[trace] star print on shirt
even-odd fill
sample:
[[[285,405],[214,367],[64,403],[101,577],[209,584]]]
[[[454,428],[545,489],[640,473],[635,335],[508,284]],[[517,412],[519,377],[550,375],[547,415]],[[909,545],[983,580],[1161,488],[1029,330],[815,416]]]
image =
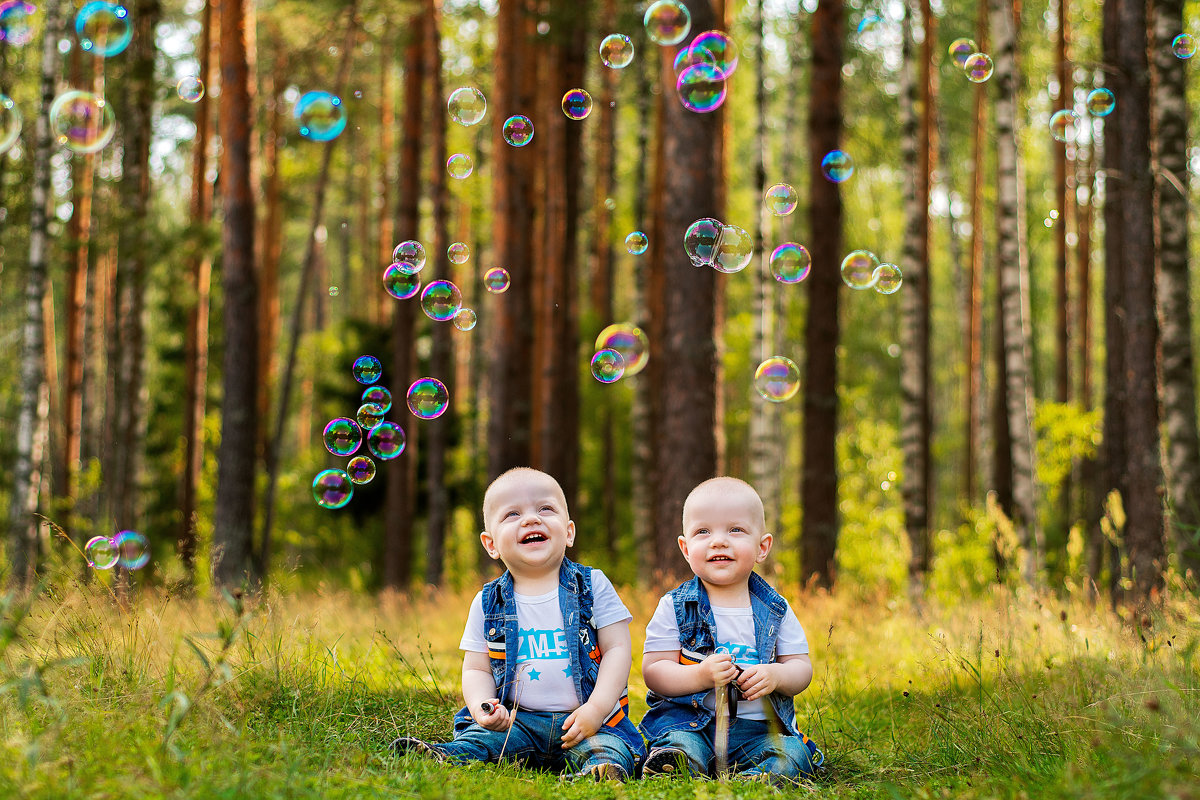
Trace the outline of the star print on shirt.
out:
[[[540,673],[533,669],[529,669],[527,673],[530,679],[535,681],[540,679]]]
[[[571,677],[572,675],[570,666],[568,666],[563,670],[564,674],[568,677]]]

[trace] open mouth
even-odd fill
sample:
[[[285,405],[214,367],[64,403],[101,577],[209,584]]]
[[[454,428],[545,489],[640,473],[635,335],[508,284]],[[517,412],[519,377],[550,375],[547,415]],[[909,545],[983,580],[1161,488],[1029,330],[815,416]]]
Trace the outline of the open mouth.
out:
[[[548,538],[545,534],[538,532],[531,532],[522,537],[519,541],[522,544],[543,542],[548,540]]]
[[[708,563],[727,562],[731,562],[734,560],[728,556],[724,555],[717,555],[708,559]]]

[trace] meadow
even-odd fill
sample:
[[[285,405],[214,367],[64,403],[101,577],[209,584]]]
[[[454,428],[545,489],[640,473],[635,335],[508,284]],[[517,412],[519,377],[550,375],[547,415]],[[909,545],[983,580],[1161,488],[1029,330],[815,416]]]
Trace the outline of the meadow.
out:
[[[562,783],[556,777],[503,766],[448,767],[409,756],[395,760],[385,747],[398,734],[444,739],[458,701],[459,637],[472,592],[375,597],[332,590],[260,597],[191,599],[148,591],[124,608],[104,585],[94,582],[45,588],[31,602],[5,598],[0,643],[0,798],[354,798],[367,797],[506,798],[748,798],[778,793],[770,786],[663,778],[625,784]],[[817,677],[797,702],[801,724],[826,752],[826,768],[813,784],[786,793],[844,798],[1200,797],[1200,605],[1194,596],[1168,600],[1150,614],[1119,614],[1078,601],[998,587],[982,597],[915,608],[905,601],[857,594],[789,593],[810,640]],[[635,720],[646,708],[639,667],[641,636],[658,594],[626,587],[620,591],[634,615],[635,664],[630,684]]]

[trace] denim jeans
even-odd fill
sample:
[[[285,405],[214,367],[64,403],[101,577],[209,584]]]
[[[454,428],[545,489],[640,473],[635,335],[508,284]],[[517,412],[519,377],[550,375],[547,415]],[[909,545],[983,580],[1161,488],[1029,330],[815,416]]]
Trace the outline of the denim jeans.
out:
[[[728,765],[733,772],[747,776],[758,774],[768,774],[794,780],[815,775],[815,770],[809,750],[798,736],[769,734],[767,721],[738,718],[731,723],[728,739]],[[672,747],[683,751],[686,756],[688,770],[695,776],[713,777],[715,769],[715,721],[701,730],[677,730],[664,733],[650,742],[649,749]]]
[[[632,778],[636,765],[634,754],[623,739],[604,728],[568,750],[562,750],[563,724],[570,712],[542,712],[519,710],[509,732],[488,730],[473,722],[450,742],[435,746],[453,760],[495,762],[505,758],[532,767],[560,772],[566,769],[576,773],[601,764],[617,764]]]

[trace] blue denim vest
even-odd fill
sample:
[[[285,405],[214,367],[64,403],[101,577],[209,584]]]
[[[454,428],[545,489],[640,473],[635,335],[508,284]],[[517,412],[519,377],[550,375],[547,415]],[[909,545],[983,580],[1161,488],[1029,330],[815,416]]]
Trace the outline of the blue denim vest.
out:
[[[716,646],[716,625],[707,592],[699,578],[694,576],[671,592],[680,639],[680,663],[696,664],[712,653]],[[709,689],[689,695],[667,697],[650,690],[647,695],[648,710],[640,725],[648,741],[675,730],[703,730],[715,716],[703,703]],[[755,628],[756,649],[764,663],[773,662],[778,633],[787,605],[783,597],[756,573],[751,573],[748,585]],[[814,765],[820,765],[824,759],[818,747],[797,729],[793,696],[774,691],[769,697],[768,707],[785,732],[801,737],[812,755]]]
[[[596,629],[593,624],[592,568],[579,565],[564,557],[560,568],[559,583],[559,602],[567,635],[571,671],[577,695],[583,702],[588,699],[595,688],[601,657]],[[519,640],[518,619],[513,580],[506,570],[500,577],[484,585],[482,592],[485,637],[488,642],[488,654],[500,702],[512,709],[513,703]],[[645,744],[637,728],[628,716],[628,691],[620,697],[620,708],[607,719],[601,729],[620,736],[631,748],[637,763],[645,756]],[[474,721],[465,706],[454,715],[454,730],[456,737]]]

